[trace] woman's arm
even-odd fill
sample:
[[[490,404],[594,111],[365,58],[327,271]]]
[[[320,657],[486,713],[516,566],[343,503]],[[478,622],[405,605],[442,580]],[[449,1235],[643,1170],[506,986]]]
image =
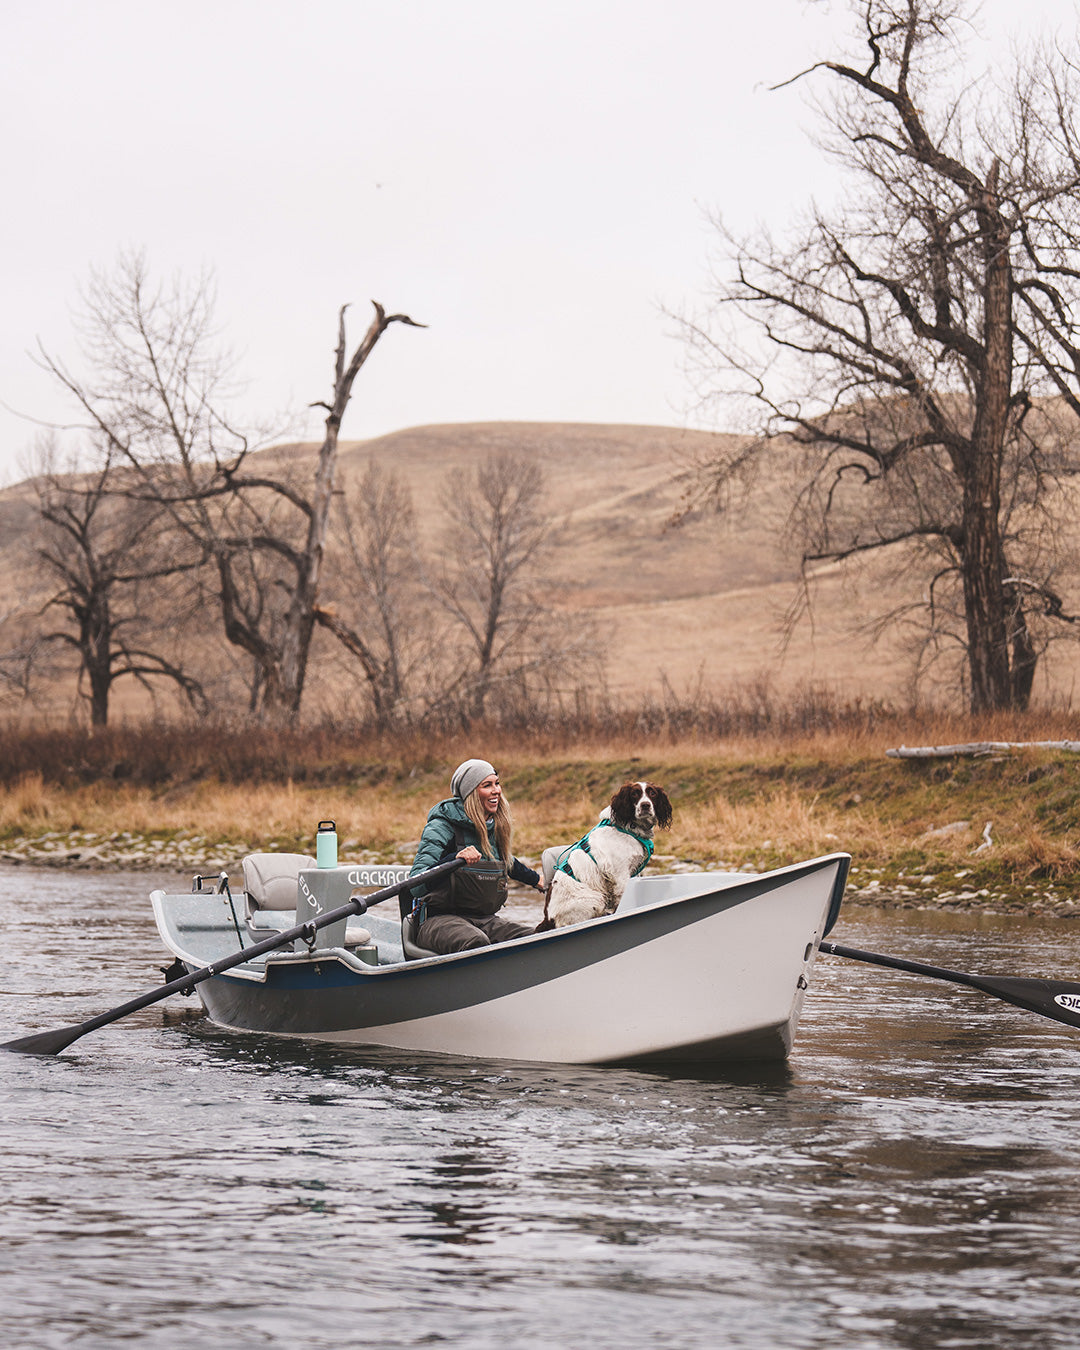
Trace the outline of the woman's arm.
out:
[[[540,875],[515,857],[509,873],[510,879],[523,884],[538,888],[540,887]]]

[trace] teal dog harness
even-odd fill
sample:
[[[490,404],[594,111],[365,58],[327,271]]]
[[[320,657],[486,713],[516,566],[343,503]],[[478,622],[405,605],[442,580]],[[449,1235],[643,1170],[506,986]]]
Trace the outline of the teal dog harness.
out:
[[[645,852],[643,858],[631,872],[631,877],[636,877],[648,864],[653,854],[654,848],[653,840],[615,823],[609,817],[604,817],[579,841],[565,850],[556,864],[555,870],[563,872],[574,880],[578,880],[567,861],[573,850],[579,848],[589,856],[593,856],[589,843],[590,837],[594,831],[603,827],[609,827],[634,838],[641,844]]]

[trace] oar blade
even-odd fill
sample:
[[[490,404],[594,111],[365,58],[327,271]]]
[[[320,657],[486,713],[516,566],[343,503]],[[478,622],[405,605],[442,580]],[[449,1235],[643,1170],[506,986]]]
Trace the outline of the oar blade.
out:
[[[822,941],[820,951],[841,957],[970,987],[1014,1005],[1074,1028],[1080,1028],[1080,983],[1032,978],[981,976],[845,946],[831,941]]]
[[[1080,983],[1009,977],[1002,978],[975,976],[971,981],[975,987],[1014,1005],[1075,1028],[1080,1028]]]
[[[83,1025],[74,1027],[67,1027],[27,1036],[0,1044],[0,1049],[20,1053],[46,1055],[56,1055],[84,1034]]]

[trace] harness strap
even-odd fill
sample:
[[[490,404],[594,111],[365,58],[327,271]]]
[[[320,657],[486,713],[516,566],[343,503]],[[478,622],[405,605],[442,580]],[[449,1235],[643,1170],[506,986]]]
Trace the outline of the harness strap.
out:
[[[609,827],[635,838],[645,850],[645,856],[631,872],[631,878],[636,877],[648,864],[653,854],[654,848],[653,840],[617,824],[608,817],[604,817],[575,844],[570,846],[556,865],[555,870],[564,872],[574,880],[578,880],[567,861],[574,849],[580,849],[589,856],[593,856],[589,843],[590,837],[595,830],[604,827]]]

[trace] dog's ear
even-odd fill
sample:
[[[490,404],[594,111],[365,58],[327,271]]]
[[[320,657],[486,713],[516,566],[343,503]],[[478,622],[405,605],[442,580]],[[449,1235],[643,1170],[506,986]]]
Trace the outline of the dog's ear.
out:
[[[671,827],[673,812],[670,801],[663,789],[652,783],[647,783],[646,788],[652,802],[656,814],[658,827],[665,829]]]
[[[634,822],[636,802],[638,793],[637,785],[627,781],[613,796],[610,803],[610,811],[613,822],[620,825],[627,826]]]

